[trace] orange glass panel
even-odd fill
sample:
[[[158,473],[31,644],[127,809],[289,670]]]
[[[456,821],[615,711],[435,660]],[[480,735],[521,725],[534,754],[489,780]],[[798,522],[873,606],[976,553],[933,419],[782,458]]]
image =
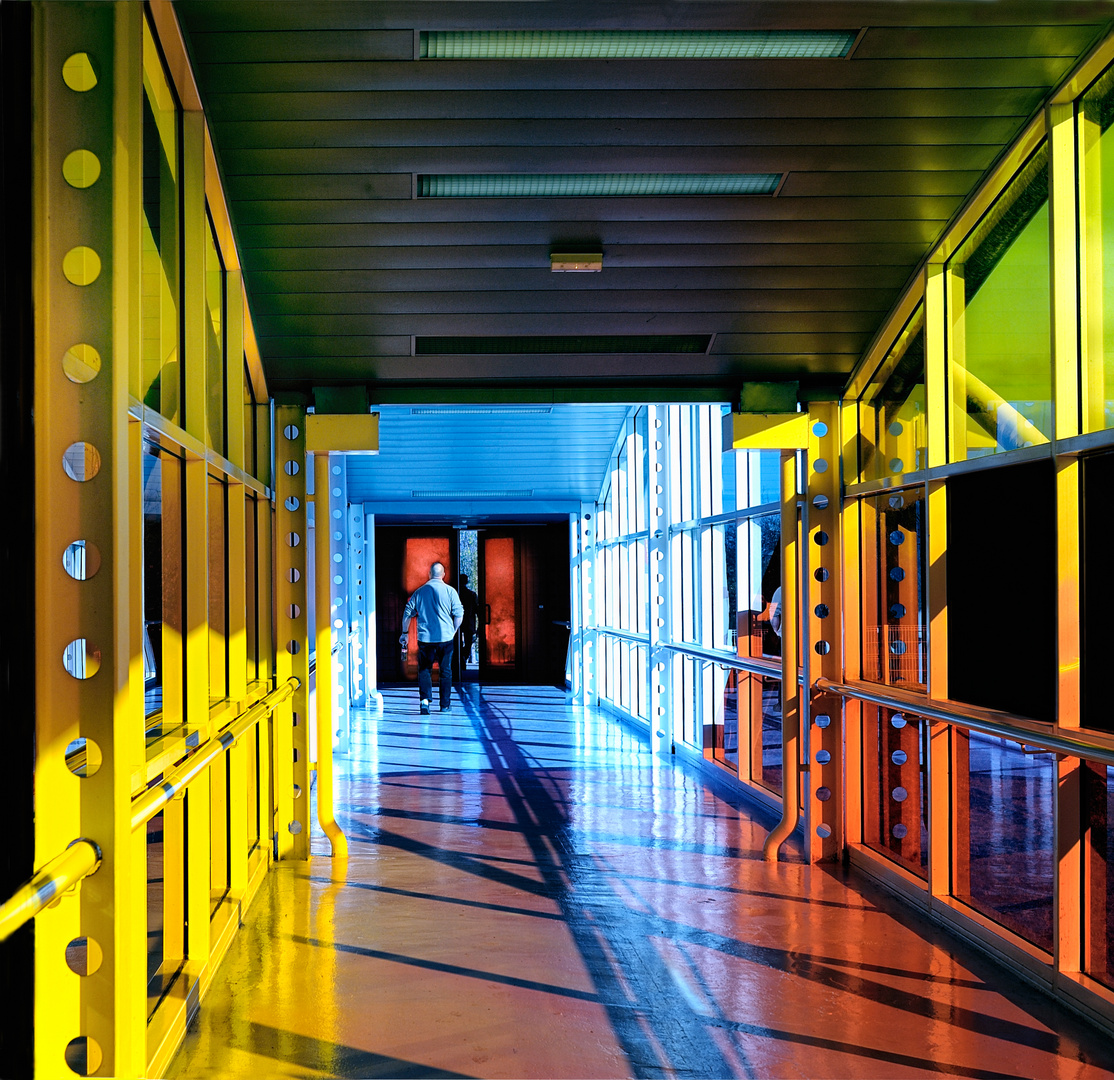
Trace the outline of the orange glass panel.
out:
[[[406,539],[403,572],[403,586],[408,596],[428,580],[430,566],[435,562],[440,561],[445,565],[447,573],[451,570],[450,561],[450,541],[448,537],[414,537]]]
[[[436,537],[408,537],[405,542],[402,576],[404,589],[407,597],[429,580],[429,571],[432,564],[439,561],[445,565],[447,574],[451,573],[450,552],[450,539],[446,536]],[[410,624],[408,645],[405,663],[405,677],[412,680],[417,678],[418,660],[417,619],[413,619]]]
[[[510,537],[484,539],[484,585],[487,622],[485,633],[488,663],[494,666],[513,666],[516,662],[516,636],[515,613],[516,573],[515,540]]]

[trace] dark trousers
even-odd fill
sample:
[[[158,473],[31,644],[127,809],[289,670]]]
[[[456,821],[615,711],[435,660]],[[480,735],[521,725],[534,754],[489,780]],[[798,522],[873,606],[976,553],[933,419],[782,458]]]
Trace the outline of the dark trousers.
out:
[[[451,705],[452,671],[454,640],[442,642],[419,642],[418,657],[418,675],[420,695],[423,701],[432,701],[432,666],[437,662],[440,672],[439,684],[440,706],[443,710]]]

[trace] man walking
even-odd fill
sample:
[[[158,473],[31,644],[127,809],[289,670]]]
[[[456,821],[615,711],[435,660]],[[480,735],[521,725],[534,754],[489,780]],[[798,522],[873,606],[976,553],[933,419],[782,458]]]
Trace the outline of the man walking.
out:
[[[405,607],[403,615],[401,643],[406,644],[411,619],[417,617],[419,650],[418,669],[421,714],[429,715],[432,695],[432,667],[435,662],[439,667],[440,711],[451,712],[452,667],[454,638],[463,621],[464,609],[457,591],[444,582],[445,568],[441,562],[436,562],[431,565],[429,580],[411,595]]]
[[[461,573],[459,577],[461,599],[464,611],[462,640],[461,671],[466,667],[471,657],[473,645],[475,641],[478,621],[479,602],[478,595],[469,588],[469,575]]]

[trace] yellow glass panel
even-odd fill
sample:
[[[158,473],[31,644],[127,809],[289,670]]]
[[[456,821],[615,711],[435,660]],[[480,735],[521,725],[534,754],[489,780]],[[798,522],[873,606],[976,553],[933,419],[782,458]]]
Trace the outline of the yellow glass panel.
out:
[[[949,265],[951,285],[948,298],[951,327],[949,362],[953,429],[952,460],[963,460],[1048,442],[1052,432],[1051,308],[1047,146],[1043,144],[976,228]]]

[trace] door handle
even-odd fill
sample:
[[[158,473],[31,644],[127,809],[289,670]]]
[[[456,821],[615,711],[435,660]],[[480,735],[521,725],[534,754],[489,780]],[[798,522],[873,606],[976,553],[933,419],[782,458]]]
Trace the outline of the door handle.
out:
[[[485,625],[491,625],[491,609],[490,604],[485,604],[486,614]]]

